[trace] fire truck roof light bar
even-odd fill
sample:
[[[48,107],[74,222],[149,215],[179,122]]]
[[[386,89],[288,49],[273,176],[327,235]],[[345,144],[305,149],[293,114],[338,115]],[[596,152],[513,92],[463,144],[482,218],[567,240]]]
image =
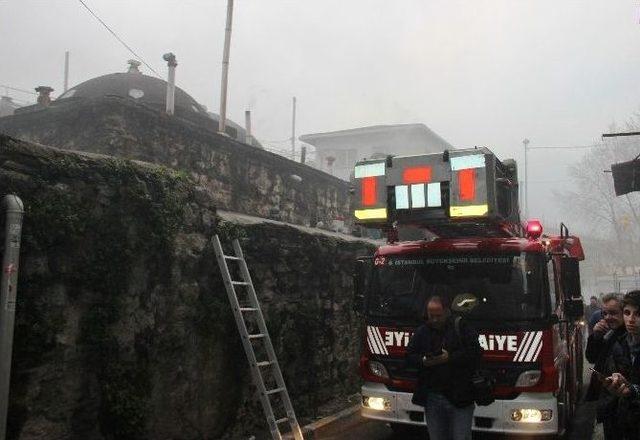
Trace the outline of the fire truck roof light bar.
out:
[[[441,189],[440,182],[430,183],[427,186],[427,199],[429,207],[442,207],[441,193]]]
[[[431,166],[421,166],[419,167],[410,167],[405,169],[402,174],[403,183],[407,184],[428,183],[431,179],[432,170]]]
[[[475,168],[485,168],[485,156],[481,154],[475,154],[473,155],[459,156],[450,158],[451,170],[456,171],[464,169]]]
[[[361,165],[357,165],[354,170],[354,174],[355,178],[373,177],[385,175],[385,162],[380,162],[376,163],[370,163]]]
[[[373,209],[369,209],[355,210],[355,217],[360,220],[366,220],[383,219],[383,220],[387,218],[387,208],[375,208]]]
[[[409,209],[409,194],[408,185],[397,185],[395,188],[396,209]]]
[[[450,206],[450,217],[476,217],[485,216],[488,212],[488,207],[487,203],[482,205],[458,206]]]
[[[425,191],[425,184],[411,184],[411,192],[412,208],[426,208]]]

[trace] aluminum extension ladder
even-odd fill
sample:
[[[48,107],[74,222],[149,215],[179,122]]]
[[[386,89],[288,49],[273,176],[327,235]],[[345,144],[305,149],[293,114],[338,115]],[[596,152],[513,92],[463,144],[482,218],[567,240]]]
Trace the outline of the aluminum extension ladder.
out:
[[[295,440],[303,440],[302,433],[294,412],[274,349],[264,319],[243,253],[238,239],[233,239],[234,256],[224,254],[219,236],[215,234],[213,242],[216,256],[243,345],[249,363],[253,381],[258,390],[260,399],[273,439],[280,440],[284,437],[278,426],[288,422]],[[287,416],[276,419],[270,397],[279,395]],[[232,280],[227,260],[238,262],[242,281]],[[258,361],[253,343],[262,342],[267,359]],[[267,373],[269,369],[275,384],[275,388],[267,389],[263,372]],[[246,289],[246,296],[244,300],[249,304],[241,304],[236,291],[236,285]],[[251,324],[258,327],[258,332],[250,334],[248,323],[252,318]]]

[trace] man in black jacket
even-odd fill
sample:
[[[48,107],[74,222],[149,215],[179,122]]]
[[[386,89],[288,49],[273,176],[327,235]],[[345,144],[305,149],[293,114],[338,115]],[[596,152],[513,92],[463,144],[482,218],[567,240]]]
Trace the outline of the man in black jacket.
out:
[[[416,390],[413,397],[413,403],[425,407],[425,419],[431,440],[470,440],[474,406],[471,378],[481,359],[482,350],[478,342],[478,334],[463,321],[459,322],[459,333],[448,308],[440,297],[434,296],[426,302],[426,323],[420,326],[413,335],[407,347],[407,364],[418,368],[418,378]]]
[[[589,335],[585,354],[588,361],[594,364],[594,369],[599,372],[604,372],[606,362],[616,341],[626,333],[622,313],[621,294],[611,293],[604,296],[602,302],[602,310],[603,318],[595,324],[593,332]],[[596,413],[596,419],[598,423],[603,423],[603,429],[606,440],[616,440],[621,438],[618,421],[614,416],[618,398],[602,388],[601,383],[594,372],[591,379],[585,398],[588,401],[598,401]]]
[[[640,291],[630,291],[624,297],[622,303],[624,324],[627,333],[616,341],[606,362],[605,373],[611,374],[602,382],[608,392],[618,397],[615,413],[611,417],[616,419],[620,428],[618,440],[640,440]]]

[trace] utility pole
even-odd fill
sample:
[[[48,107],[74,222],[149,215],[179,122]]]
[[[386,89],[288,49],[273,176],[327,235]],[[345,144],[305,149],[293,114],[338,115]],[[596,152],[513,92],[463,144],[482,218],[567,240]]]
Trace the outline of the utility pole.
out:
[[[226,119],[227,86],[228,80],[229,57],[231,32],[232,27],[233,7],[233,0],[227,0],[227,11],[224,46],[222,68],[220,107],[219,132],[225,133]]]
[[[69,51],[66,51],[65,54],[64,74],[64,78],[63,93],[67,91],[68,89],[69,68]]]
[[[524,160],[525,176],[524,180],[525,184],[524,193],[524,216],[526,220],[529,214],[528,207],[529,209],[528,202],[528,178],[527,155],[527,149],[530,142],[526,137],[522,142],[524,146]]]
[[[292,126],[291,147],[291,159],[295,161],[295,133],[296,111],[296,98],[294,95],[292,102]]]

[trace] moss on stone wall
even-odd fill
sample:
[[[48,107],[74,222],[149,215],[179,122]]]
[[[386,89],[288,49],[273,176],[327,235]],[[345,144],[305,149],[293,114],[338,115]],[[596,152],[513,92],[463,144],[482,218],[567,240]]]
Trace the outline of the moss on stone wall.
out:
[[[132,272],[139,257],[145,260],[145,284],[168,286],[171,274],[167,269],[172,263],[174,237],[182,221],[183,209],[191,195],[193,184],[184,176],[160,167],[142,167],[131,162],[114,158],[92,161],[70,154],[53,154],[35,169],[28,185],[20,181],[4,181],[10,191],[19,194],[25,203],[25,214],[22,253],[29,260],[42,261],[40,269],[28,267],[20,272],[16,336],[15,371],[19,371],[39,366],[49,361],[49,354],[57,345],[56,338],[65,332],[65,306],[77,299],[84,303],[84,311],[79,319],[76,343],[86,348],[83,360],[86,369],[96,374],[100,398],[100,429],[107,438],[139,438],[147,429],[148,402],[150,390],[145,356],[138,350],[123,346],[113,332],[113,326],[122,318],[123,304],[132,293]],[[9,421],[14,425],[23,423],[24,409],[14,408],[12,413],[19,416]],[[50,296],[53,283],[66,286],[62,297]],[[13,399],[19,408],[22,399]],[[87,415],[80,411],[76,415],[82,418]]]
[[[157,438],[232,438],[265,431],[265,421],[255,397],[245,357],[212,248],[211,235],[218,232],[229,254],[231,239],[240,238],[276,350],[298,415],[302,420],[314,416],[319,405],[341,393],[355,391],[360,336],[357,321],[351,310],[351,270],[355,256],[370,249],[365,244],[271,222],[249,224],[233,221],[215,221],[215,210],[210,199],[185,175],[162,168],[117,159],[64,152],[18,142],[0,135],[0,187],[19,195],[25,203],[9,424],[10,438],[31,439],[44,432],[55,438],[134,439]]]

